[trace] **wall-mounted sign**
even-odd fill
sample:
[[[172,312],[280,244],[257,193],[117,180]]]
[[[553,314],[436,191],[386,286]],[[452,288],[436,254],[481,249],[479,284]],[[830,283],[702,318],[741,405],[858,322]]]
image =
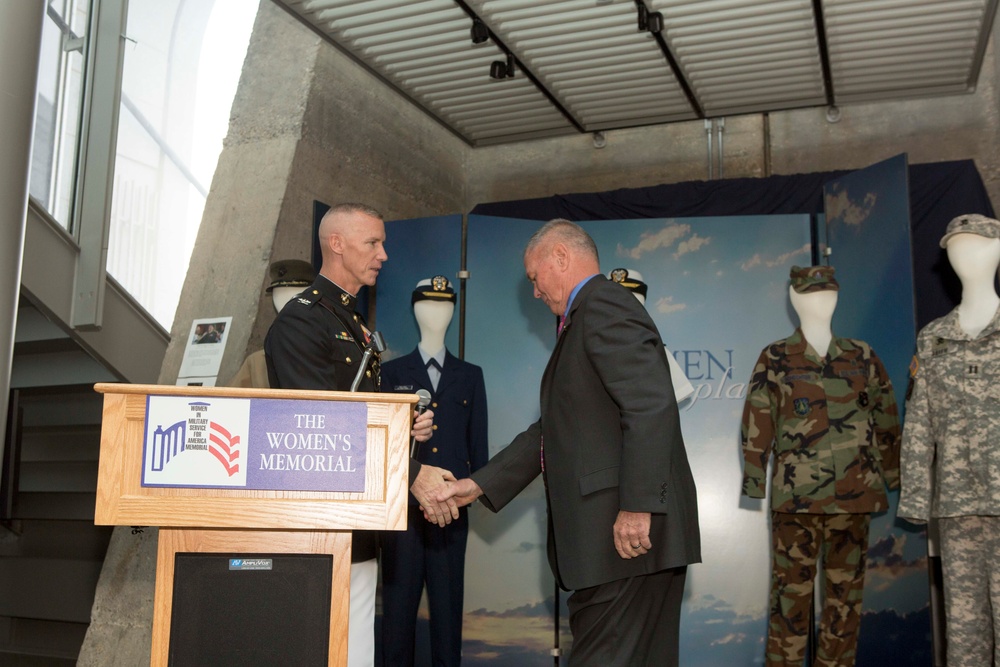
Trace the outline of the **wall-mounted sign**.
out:
[[[160,396],[151,396],[147,397],[146,433],[144,437],[142,487],[206,487],[266,490],[364,492],[366,456],[367,404],[359,402]]]
[[[176,384],[180,386],[215,386],[227,340],[232,316],[195,319],[192,323]]]

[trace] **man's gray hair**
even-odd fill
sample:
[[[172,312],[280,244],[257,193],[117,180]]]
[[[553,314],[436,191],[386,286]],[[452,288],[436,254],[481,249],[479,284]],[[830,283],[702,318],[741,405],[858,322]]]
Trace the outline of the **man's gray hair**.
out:
[[[524,253],[525,257],[549,237],[562,242],[574,250],[583,254],[591,256],[599,263],[599,258],[597,246],[591,237],[584,229],[574,222],[564,219],[553,219],[546,223],[534,233],[527,243]]]
[[[342,213],[359,213],[382,220],[384,219],[381,213],[373,207],[362,203],[347,202],[337,204],[331,207],[324,216]]]

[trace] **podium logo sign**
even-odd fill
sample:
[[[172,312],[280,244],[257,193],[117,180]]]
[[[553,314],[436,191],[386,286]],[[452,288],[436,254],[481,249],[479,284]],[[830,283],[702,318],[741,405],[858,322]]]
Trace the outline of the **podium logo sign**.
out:
[[[146,410],[146,432],[144,437],[142,487],[238,488],[263,490],[363,492],[365,479],[367,407],[364,403],[162,396],[148,396]]]

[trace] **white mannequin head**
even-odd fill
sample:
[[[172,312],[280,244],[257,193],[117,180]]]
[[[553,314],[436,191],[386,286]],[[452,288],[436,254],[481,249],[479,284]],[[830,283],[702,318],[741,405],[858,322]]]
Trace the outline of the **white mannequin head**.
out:
[[[806,267],[792,266],[790,273],[789,297],[793,308],[799,316],[801,332],[807,342],[820,357],[827,355],[833,336],[831,327],[832,317],[839,297],[839,286],[834,276],[835,268],[826,266],[814,266]]]
[[[798,315],[801,323],[823,322],[830,323],[838,301],[838,291],[832,290],[825,290],[806,293],[799,293],[789,286],[789,294],[792,306]]]
[[[428,354],[435,354],[444,347],[444,337],[454,313],[455,303],[448,299],[438,300],[422,299],[413,303],[413,312],[421,334],[420,347]],[[432,279],[426,279],[417,282],[416,289],[432,286]]]
[[[641,273],[633,269],[615,269],[608,273],[608,278],[615,282],[621,284],[631,291],[633,295],[641,304],[645,305],[646,295],[644,294],[646,287]]]
[[[1000,239],[994,238],[989,238],[972,233],[958,233],[947,240],[946,250],[950,264],[961,281],[964,287],[973,282],[988,282],[991,286],[1000,264]]]
[[[294,259],[285,259],[272,262],[269,268],[270,282],[266,290],[271,296],[273,305],[276,312],[280,312],[287,302],[302,291],[312,283],[316,275],[316,271],[310,263],[304,260]]]
[[[282,286],[271,289],[271,298],[276,312],[280,312],[286,303],[299,293],[303,291],[304,287],[300,286]]]

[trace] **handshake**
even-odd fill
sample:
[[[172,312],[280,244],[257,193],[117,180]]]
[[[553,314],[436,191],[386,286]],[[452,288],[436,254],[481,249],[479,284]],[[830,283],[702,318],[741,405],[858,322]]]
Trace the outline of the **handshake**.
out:
[[[410,488],[411,492],[418,501],[426,519],[443,527],[459,517],[458,509],[471,503],[482,494],[482,490],[470,479],[457,480],[451,472],[445,469],[429,465],[423,465]],[[424,442],[430,439],[433,433],[433,411],[416,411],[411,434],[415,442]]]
[[[456,479],[449,470],[423,464],[410,490],[419,503],[425,518],[429,521],[443,527],[459,517],[459,508],[470,504],[483,494],[481,488],[471,479]]]

